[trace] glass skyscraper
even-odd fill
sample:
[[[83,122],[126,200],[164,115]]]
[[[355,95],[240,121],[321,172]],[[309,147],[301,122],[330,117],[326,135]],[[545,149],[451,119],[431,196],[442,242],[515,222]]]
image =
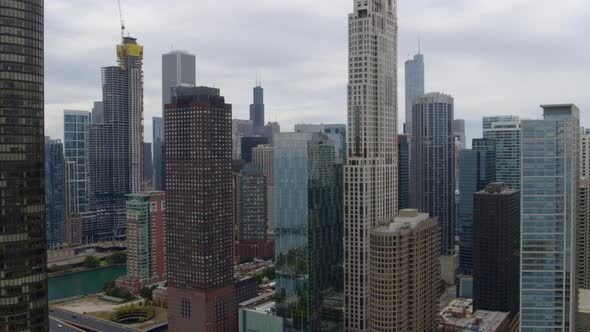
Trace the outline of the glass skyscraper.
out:
[[[321,325],[320,314],[324,299],[330,298],[329,291],[341,291],[343,283],[342,276],[342,204],[341,165],[336,163],[334,142],[329,140],[328,136],[320,133],[283,133],[275,136],[275,193],[276,215],[275,248],[277,283],[277,315],[284,317],[292,329],[298,331],[318,331]],[[337,325],[342,322],[330,322]]]
[[[0,331],[48,331],[46,232],[45,228],[44,179],[44,0],[13,0],[0,2],[0,203],[0,253]]]
[[[522,223],[520,304],[522,332],[557,331],[575,331],[575,317],[577,309],[577,295],[575,269],[576,259],[575,251],[576,207],[576,197],[579,175],[579,109],[574,105],[544,105],[544,120],[522,120]]]
[[[165,177],[164,166],[164,130],[163,119],[159,117],[153,117],[152,119],[153,129],[153,151],[154,173],[154,190],[164,190]]]
[[[410,179],[409,175],[410,169],[410,139],[409,135],[398,135],[398,180],[399,186],[398,190],[399,208],[401,210],[410,208],[410,185],[409,183]]]
[[[518,190],[521,184],[520,179],[521,172],[520,167],[520,158],[521,144],[520,140],[521,134],[521,121],[518,116],[493,116],[493,117],[483,117],[483,137],[486,138],[496,140],[496,164],[497,164],[495,177],[497,182],[503,182],[508,184],[510,188]]]
[[[417,98],[423,96],[425,93],[425,73],[424,56],[420,53],[405,62],[405,119],[404,132],[411,135],[412,127],[412,115],[413,105]]]
[[[460,242],[459,259],[459,272],[460,278],[468,276],[470,278],[473,274],[473,214],[474,194],[481,190],[494,181],[495,167],[495,141],[487,139],[473,139],[472,149],[459,151],[459,158],[459,215],[458,217],[460,230],[459,235]],[[459,297],[472,297],[471,287],[460,287]]]
[[[46,173],[45,186],[46,214],[46,230],[48,247],[63,245],[66,241],[65,212],[66,212],[65,203],[65,182],[64,178],[65,172],[64,166],[63,143],[59,140],[52,140],[47,137],[45,144],[45,175]]]
[[[76,181],[77,193],[73,193],[77,198],[77,206],[78,212],[82,213],[89,210],[89,178],[88,167],[87,150],[88,126],[90,123],[90,113],[86,111],[74,111],[66,110],[64,113],[64,150],[66,161],[70,162],[75,162],[73,182]]]

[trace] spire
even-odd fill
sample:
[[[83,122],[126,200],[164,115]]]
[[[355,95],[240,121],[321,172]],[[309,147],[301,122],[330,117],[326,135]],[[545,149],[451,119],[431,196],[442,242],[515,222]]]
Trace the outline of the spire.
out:
[[[421,52],[421,36],[419,32],[418,34],[418,53],[420,56]]]

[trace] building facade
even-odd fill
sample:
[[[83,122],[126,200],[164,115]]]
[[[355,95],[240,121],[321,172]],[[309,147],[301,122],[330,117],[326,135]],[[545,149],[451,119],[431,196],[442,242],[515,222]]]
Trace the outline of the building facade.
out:
[[[75,177],[71,178],[76,182],[77,192],[75,195],[77,198],[77,210],[80,212],[86,212],[89,208],[89,191],[90,191],[87,153],[88,131],[91,119],[90,112],[84,111],[78,111],[64,110],[64,150],[66,162],[75,161]]]
[[[588,178],[581,178],[579,181],[577,193],[577,229],[576,233],[577,257],[577,272],[576,272],[578,287],[582,289],[590,289],[590,186]]]
[[[325,134],[317,133],[281,133],[275,137],[275,173],[276,208],[275,255],[277,302],[277,313],[286,319],[289,327],[297,331],[318,331],[322,325],[321,309],[327,305],[323,300],[330,291],[342,291],[342,275],[342,192],[340,166],[336,163],[335,154],[336,148]]]
[[[425,93],[425,73],[424,56],[420,53],[405,62],[405,99],[406,103],[405,108],[405,118],[404,133],[411,135],[412,125],[412,117],[413,105],[417,98],[423,96]]]
[[[520,236],[520,192],[509,188],[507,184],[501,183],[493,183],[473,195],[473,223],[474,227],[473,240],[473,288],[474,310],[485,310],[507,312],[511,318],[515,318],[519,312]]]
[[[577,194],[579,175],[579,109],[574,105],[543,105],[544,120],[522,120],[522,205],[521,216],[522,224],[520,296],[521,331],[525,332],[549,329],[560,331],[574,331],[577,303],[576,270],[576,222]]]
[[[137,43],[135,38],[125,37],[121,45],[117,45],[118,66],[106,67],[102,69],[103,105],[103,123],[93,122],[89,129],[88,153],[90,178],[91,198],[94,209],[99,210],[106,210],[110,215],[106,228],[111,228],[110,234],[106,233],[100,237],[120,239],[125,238],[126,214],[126,194],[142,191],[143,174],[143,47]]]
[[[496,140],[496,181],[507,183],[512,188],[517,190],[520,189],[521,183],[521,119],[517,116],[496,116],[492,117],[483,117],[483,137],[486,138]]]
[[[252,152],[254,148],[260,145],[265,145],[269,143],[268,138],[260,136],[256,136],[252,137],[241,137],[241,150],[240,159],[248,163],[252,163]]]
[[[178,50],[175,50],[162,55],[162,106],[164,111],[165,105],[172,103],[173,101],[172,89],[178,86],[185,85],[192,86],[196,86],[196,56],[187,52]]]
[[[130,288],[133,292],[138,293],[141,289],[166,280],[166,225],[164,216],[165,210],[165,192],[145,192],[129,195],[127,203],[127,275],[117,279],[117,286]]]
[[[489,184],[494,182],[495,170],[495,149],[496,145],[494,140],[486,139],[474,139],[470,150],[463,150],[459,152],[459,173],[460,178],[459,183],[459,213],[458,217],[460,230],[459,231],[459,274],[460,278],[465,277],[471,278],[473,274],[473,268],[474,224],[473,214],[474,208],[474,194],[483,189]],[[471,289],[460,289],[459,296],[471,298],[472,294]]]
[[[143,163],[143,188],[146,190],[153,190],[153,178],[154,172],[152,156],[152,143],[144,143],[144,147],[143,154],[144,158]]]
[[[348,16],[349,41],[348,72],[347,151],[346,165],[344,169],[344,194],[345,216],[344,246],[345,300],[344,317],[346,331],[366,331],[368,327],[368,260],[370,239],[368,230],[386,222],[395,216],[398,210],[397,187],[397,43],[397,1],[373,1],[353,0],[354,12]]]
[[[260,135],[264,134],[265,118],[264,92],[264,90],[259,84],[253,88],[253,104],[250,105],[250,121],[252,121],[253,126],[255,133]]]
[[[267,198],[267,180],[265,176],[262,172],[256,165],[249,164],[243,167],[238,178],[238,238],[240,243],[249,242],[267,242],[268,223],[267,210],[268,205]]]
[[[399,183],[398,192],[399,209],[409,209],[411,204],[410,201],[410,139],[409,135],[404,134],[402,135],[398,135],[398,185]]]
[[[164,128],[163,119],[159,117],[152,117],[153,135],[153,150],[154,172],[154,190],[164,190],[165,186],[164,157],[165,157],[164,150]]]
[[[2,61],[0,68],[0,83],[2,96],[0,100],[0,181],[0,215],[2,220],[0,250],[2,254],[0,272],[0,322],[0,331],[48,331],[46,233],[44,195],[44,8],[44,0],[16,0],[0,2],[0,57]]]
[[[440,244],[439,228],[436,218],[432,218],[426,213],[420,213],[416,210],[400,210],[399,214],[390,225],[381,227],[371,230],[369,288],[369,330],[377,332],[400,331],[415,332],[434,331],[437,323],[439,288],[441,275],[439,262]]]
[[[453,131],[454,101],[451,96],[438,93],[430,93],[419,98],[414,105],[412,126],[411,165],[410,177],[411,181],[411,195],[412,207],[437,217],[441,227],[441,255],[453,255],[454,245],[455,223],[455,150]]]
[[[45,183],[45,206],[46,216],[45,218],[47,243],[49,247],[57,247],[65,243],[65,214],[66,210],[65,201],[65,170],[63,148],[63,144],[61,140],[52,140],[46,137],[45,148],[45,172],[46,176]]]
[[[260,145],[252,149],[252,163],[261,169],[267,181],[267,201],[268,205],[267,210],[267,216],[268,222],[267,229],[270,234],[274,234],[275,228],[275,200],[274,177],[274,147],[270,145]]]
[[[231,107],[220,94],[219,89],[204,87],[176,87],[174,102],[166,106],[165,112],[166,172],[166,195],[168,302],[168,313],[169,329],[173,331],[235,331],[237,327],[237,312],[234,293],[233,256],[232,187],[231,131]]]

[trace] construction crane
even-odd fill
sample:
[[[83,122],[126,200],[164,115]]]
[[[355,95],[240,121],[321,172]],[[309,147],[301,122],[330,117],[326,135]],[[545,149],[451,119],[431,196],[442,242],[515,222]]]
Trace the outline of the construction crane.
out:
[[[125,27],[123,17],[122,9],[121,5],[121,1],[119,0],[118,0],[118,4],[119,14],[121,25],[121,34],[122,40],[124,39],[124,35]]]

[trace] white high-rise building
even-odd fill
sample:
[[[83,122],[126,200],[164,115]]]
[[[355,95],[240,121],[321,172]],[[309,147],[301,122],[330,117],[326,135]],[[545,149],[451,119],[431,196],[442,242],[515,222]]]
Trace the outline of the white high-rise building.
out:
[[[397,7],[396,0],[354,0],[354,13],[349,15],[349,73],[348,96],[347,164],[344,171],[345,191],[345,229],[344,242],[345,304],[345,331],[368,331],[368,273],[370,229],[390,223],[397,213],[397,80]]]

